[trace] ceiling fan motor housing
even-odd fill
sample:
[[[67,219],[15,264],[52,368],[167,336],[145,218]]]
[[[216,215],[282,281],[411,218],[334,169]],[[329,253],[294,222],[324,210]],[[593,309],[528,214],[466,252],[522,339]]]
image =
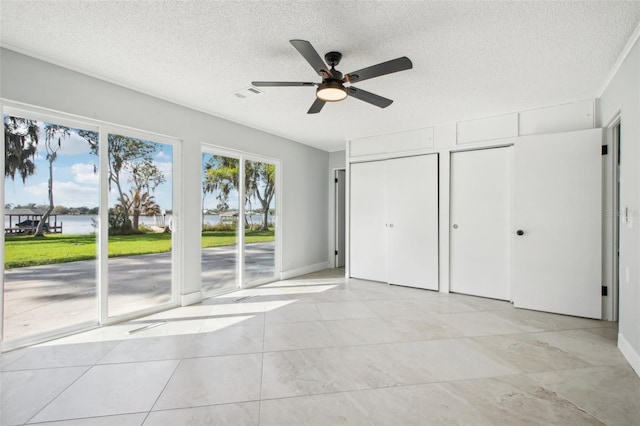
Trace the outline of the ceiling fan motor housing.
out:
[[[327,63],[328,64],[333,67],[337,66],[342,58],[342,54],[339,52],[332,51],[325,54],[325,59]]]

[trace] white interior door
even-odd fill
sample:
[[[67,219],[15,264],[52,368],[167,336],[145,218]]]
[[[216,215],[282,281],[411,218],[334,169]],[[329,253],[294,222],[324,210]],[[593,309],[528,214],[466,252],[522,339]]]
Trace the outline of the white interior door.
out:
[[[518,138],[515,145],[514,166],[515,171],[513,229],[519,231],[514,234],[513,269],[514,306],[518,307],[584,317],[601,318],[601,155],[602,133],[601,128],[581,131],[550,135],[530,136]]]
[[[438,155],[424,155],[397,159],[387,160],[387,187],[388,283],[434,290],[438,289]]]
[[[335,207],[336,211],[335,224],[335,268],[343,267],[345,264],[345,187],[346,182],[345,170],[336,170],[335,175]]]
[[[349,268],[351,277],[387,282],[386,234],[386,202],[387,174],[385,161],[352,164],[350,168],[350,261]]]
[[[512,149],[508,147],[451,153],[451,157],[450,236],[450,291],[460,293],[505,300],[510,300],[510,254],[511,184],[512,176],[511,161]]]

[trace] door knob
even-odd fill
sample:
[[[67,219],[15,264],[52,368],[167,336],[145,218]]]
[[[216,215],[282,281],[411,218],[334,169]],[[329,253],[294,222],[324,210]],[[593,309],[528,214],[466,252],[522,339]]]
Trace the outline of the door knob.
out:
[[[522,230],[517,230],[516,233],[519,237],[520,236],[524,235],[524,231]]]

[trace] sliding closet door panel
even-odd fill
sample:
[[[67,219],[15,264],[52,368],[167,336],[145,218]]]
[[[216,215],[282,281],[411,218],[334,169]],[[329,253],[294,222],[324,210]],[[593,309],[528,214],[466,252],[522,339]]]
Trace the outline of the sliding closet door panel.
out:
[[[438,288],[438,155],[425,155],[421,156],[387,160],[387,204],[388,244],[387,248],[388,266],[388,283],[434,290]]]
[[[451,155],[450,244],[450,291],[460,293],[505,300],[510,300],[510,266],[511,153],[511,147],[458,152]]]
[[[587,130],[552,135],[530,136],[518,139],[515,146],[514,167],[515,172],[513,229],[518,231],[514,236],[514,287],[514,305],[518,307],[584,317],[601,318],[601,169],[602,129]]]
[[[385,282],[387,278],[386,239],[386,177],[386,161],[358,163],[351,165],[350,178],[350,273],[352,277]]]

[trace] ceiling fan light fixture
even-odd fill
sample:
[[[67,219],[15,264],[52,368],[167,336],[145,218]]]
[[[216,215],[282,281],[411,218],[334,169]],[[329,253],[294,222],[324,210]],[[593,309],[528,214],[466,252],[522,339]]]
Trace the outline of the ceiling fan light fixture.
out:
[[[324,81],[318,88],[316,94],[317,98],[326,102],[336,102],[344,100],[347,96],[347,91],[345,87],[338,81]]]

